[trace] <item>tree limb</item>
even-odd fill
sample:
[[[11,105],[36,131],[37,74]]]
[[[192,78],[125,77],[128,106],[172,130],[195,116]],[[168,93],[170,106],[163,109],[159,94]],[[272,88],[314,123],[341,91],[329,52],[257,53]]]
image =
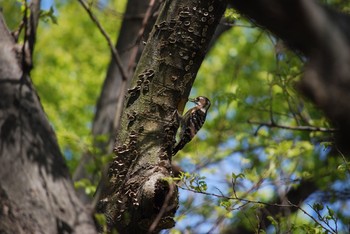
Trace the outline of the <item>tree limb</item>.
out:
[[[259,126],[257,131],[263,126],[274,128],[278,128],[290,130],[299,131],[310,131],[327,132],[336,132],[339,130],[332,128],[328,128],[312,126],[291,126],[281,125],[274,122],[273,123],[269,122],[271,123],[260,122],[248,120],[247,122],[250,124],[260,125]]]
[[[114,46],[112,41],[107,33],[104,29],[103,27],[98,20],[84,0],[78,0],[83,7],[86,11],[90,17],[91,19],[96,25],[102,34],[105,38],[109,46],[113,56],[116,62],[121,74],[121,78],[124,80],[126,80],[128,79],[128,75],[125,71],[122,64],[121,59],[117,50]]]

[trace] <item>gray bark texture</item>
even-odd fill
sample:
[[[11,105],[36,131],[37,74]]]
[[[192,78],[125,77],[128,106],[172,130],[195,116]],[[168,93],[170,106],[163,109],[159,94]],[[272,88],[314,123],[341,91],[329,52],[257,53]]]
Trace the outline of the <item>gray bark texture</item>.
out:
[[[131,82],[131,88],[127,92],[121,119],[121,125],[116,139],[115,156],[108,172],[109,183],[99,203],[98,210],[106,215],[109,230],[116,228],[119,233],[142,233],[146,231],[153,232],[172,227],[174,223],[173,218],[178,205],[178,197],[176,187],[166,179],[172,176],[171,165],[171,153],[178,125],[178,118],[177,111],[182,112],[200,65],[205,55],[212,36],[226,7],[226,1],[221,1],[181,0],[177,1],[164,1],[156,23],[150,35]]]
[[[88,212],[81,204],[76,195],[65,163],[59,149],[55,135],[46,117],[28,74],[31,66],[31,58],[35,40],[35,29],[30,27],[36,27],[38,17],[36,9],[32,9],[26,30],[28,40],[25,49],[14,41],[6,26],[0,11],[0,233],[97,233],[94,224]],[[33,1],[33,5],[38,7],[39,1]]]
[[[129,84],[131,79],[123,80],[119,69],[113,56],[111,56],[111,60],[109,65],[100,96],[97,102],[95,115],[92,126],[92,133],[94,140],[94,146],[98,149],[99,155],[93,155],[89,152],[85,152],[73,176],[73,180],[77,181],[81,179],[86,178],[96,183],[94,175],[86,170],[87,166],[92,163],[96,163],[95,159],[100,156],[113,153],[113,146],[115,139],[115,135],[118,124],[124,98],[125,91]],[[155,17],[151,18],[147,24],[144,33],[140,37],[139,33],[144,25],[142,24],[143,18],[149,5],[149,1],[139,0],[129,0],[124,14],[116,48],[120,55],[122,65],[130,77],[133,73],[134,68],[141,54],[143,47],[142,40],[145,40],[155,21]],[[78,192],[80,199],[85,203],[91,202],[85,193],[84,189],[80,189]],[[157,0],[152,9],[159,7],[159,3]],[[106,179],[102,177],[102,183]],[[134,56],[135,51],[138,55]]]

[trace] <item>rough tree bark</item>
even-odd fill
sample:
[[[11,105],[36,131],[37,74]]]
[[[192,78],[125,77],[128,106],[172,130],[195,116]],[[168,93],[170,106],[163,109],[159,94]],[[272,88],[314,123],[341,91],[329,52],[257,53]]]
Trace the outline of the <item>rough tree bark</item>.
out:
[[[1,11],[0,15],[0,218],[0,233],[96,233],[93,221],[89,213],[82,205],[76,195],[65,163],[59,149],[55,135],[47,119],[30,79],[29,73],[32,64],[31,60],[35,42],[35,32],[38,21],[40,1],[32,1],[29,14],[28,9],[25,10],[28,17],[24,17],[25,29],[25,46],[23,47],[16,43],[6,27]]]
[[[165,1],[159,14],[156,24],[151,33],[132,80],[132,88],[128,90],[121,119],[121,123],[116,142],[115,151],[116,155],[109,169],[109,181],[108,190],[99,205],[99,210],[105,213],[110,230],[115,227],[121,233],[141,233],[147,230],[152,232],[171,227],[174,225],[173,217],[178,205],[176,189],[172,183],[167,182],[166,178],[171,177],[171,153],[178,124],[176,110],[182,111],[186,102],[197,72],[204,57],[211,38],[226,6],[226,1],[221,1],[181,0],[177,1]]]
[[[73,176],[73,180],[77,181],[81,179],[86,178],[93,180],[93,176],[91,172],[86,171],[86,166],[94,161],[94,158],[102,155],[111,154],[113,151],[113,146],[115,139],[115,133],[118,125],[119,113],[116,111],[121,109],[123,103],[125,91],[129,84],[131,79],[123,80],[119,69],[113,55],[111,59],[104,82],[101,93],[96,106],[96,112],[92,126],[92,133],[94,140],[93,145],[98,149],[99,155],[91,155],[90,151],[84,154]],[[147,40],[147,37],[155,21],[155,16],[148,20],[147,26],[143,25],[143,19],[150,2],[142,0],[129,0],[124,14],[116,48],[120,55],[123,66],[129,75],[132,76],[133,70],[141,54],[143,47],[142,40]],[[85,203],[91,202],[82,188],[79,192],[80,199]],[[159,1],[157,0],[152,8],[152,12],[159,7]],[[138,34],[145,26],[142,37]],[[136,49],[137,56],[134,55]]]
[[[312,0],[230,0],[232,6],[250,19],[266,28],[281,38],[294,49],[303,53],[308,59],[303,78],[299,85],[300,91],[322,109],[329,118],[338,129],[336,140],[339,148],[345,152],[350,153],[350,145],[348,142],[350,135],[350,92],[350,16],[331,9]]]
[[[126,86],[122,84],[123,82],[120,72],[112,55],[111,59],[101,93],[96,106],[96,112],[92,126],[92,133],[94,140],[94,147],[98,148],[99,155],[93,155],[89,152],[85,152],[78,166],[73,175],[73,181],[78,181],[84,178],[94,181],[97,177],[86,170],[86,166],[93,162],[95,158],[101,155],[111,154],[113,149],[113,144],[115,140],[115,133],[118,126],[116,115],[120,115],[117,111],[119,103],[123,103]],[[132,76],[134,67],[137,63],[144,47],[142,40],[147,41],[150,32],[156,20],[156,14],[152,14],[152,16],[148,21],[146,26],[142,24],[149,2],[142,0],[129,0],[124,14],[122,26],[120,30],[116,48],[120,55],[123,66],[127,69],[129,76]],[[209,50],[216,41],[225,31],[229,30],[233,26],[224,23],[220,23],[217,28],[209,45]],[[84,189],[78,189],[78,197],[86,204],[90,203],[91,199],[87,196]],[[153,4],[151,12],[156,12],[159,8],[160,3],[158,0]],[[176,176],[179,172],[180,168],[173,164],[173,170]],[[133,59],[133,51],[135,47],[138,47],[136,59]],[[145,27],[142,37],[138,33]],[[127,82],[127,87],[129,87],[129,82]],[[102,184],[105,178],[102,178]]]
[[[176,208],[176,190],[161,179],[171,175],[169,154],[176,128],[175,106],[182,110],[210,37],[224,7],[222,2],[209,3],[178,1],[166,1],[162,13],[147,45],[148,51],[139,66],[133,79],[134,88],[129,91],[122,120],[122,128],[117,139],[116,155],[110,170],[110,191],[100,205],[105,209],[111,227],[116,226],[122,231],[147,229],[157,216],[169,191],[173,191],[169,204],[173,208],[163,214],[164,218],[159,222],[158,229],[172,225],[171,217]],[[53,233],[62,231],[84,233],[94,232],[92,220],[77,199],[55,137],[49,125],[28,75],[31,65],[31,57],[35,40],[35,31],[38,14],[33,14],[33,37],[29,37],[28,53],[24,54],[10,35],[1,16],[0,23],[0,173],[1,182],[0,187],[0,230],[9,233],[21,233],[36,232]],[[349,17],[307,0],[288,1],[268,0],[241,0],[232,2],[236,9],[273,32],[310,59],[301,86],[304,93],[323,109],[330,118],[340,129],[338,140],[343,149],[348,150],[347,140],[350,130],[349,118],[350,108],[348,101],[349,74],[349,48],[350,30]]]

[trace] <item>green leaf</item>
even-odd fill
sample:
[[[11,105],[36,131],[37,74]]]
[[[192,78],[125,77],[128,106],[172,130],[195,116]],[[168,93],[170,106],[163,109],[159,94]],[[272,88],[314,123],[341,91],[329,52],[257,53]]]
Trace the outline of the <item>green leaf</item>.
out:
[[[278,222],[274,219],[275,218],[271,216],[267,216],[267,218],[271,223],[272,225],[276,227],[277,225],[278,227]]]
[[[319,203],[314,203],[312,207],[313,207],[314,210],[318,212],[319,211],[323,210],[324,208],[323,204]]]
[[[55,11],[54,13],[54,8],[51,6],[49,10],[45,11],[47,10],[40,10],[40,19],[44,21],[45,22],[49,22],[50,20],[53,24],[57,24],[57,17],[54,15]]]

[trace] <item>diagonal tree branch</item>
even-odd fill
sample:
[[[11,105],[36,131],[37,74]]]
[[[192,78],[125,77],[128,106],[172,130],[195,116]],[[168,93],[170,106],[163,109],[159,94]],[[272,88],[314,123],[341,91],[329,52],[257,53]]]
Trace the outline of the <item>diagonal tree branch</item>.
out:
[[[259,125],[258,130],[263,126],[274,128],[278,128],[290,130],[299,131],[310,131],[327,132],[337,132],[337,129],[332,128],[328,128],[311,126],[291,126],[281,125],[274,122],[270,123],[260,122],[248,120],[247,122],[250,124],[252,124]]]
[[[89,7],[84,0],[79,0],[80,3],[89,15],[91,19],[96,25],[102,34],[105,38],[109,46],[113,56],[116,62],[121,74],[121,76],[123,80],[127,80],[128,79],[128,75],[125,71],[122,64],[119,54],[117,50],[114,46],[112,41],[109,36],[100,23],[97,18],[93,13]]]

